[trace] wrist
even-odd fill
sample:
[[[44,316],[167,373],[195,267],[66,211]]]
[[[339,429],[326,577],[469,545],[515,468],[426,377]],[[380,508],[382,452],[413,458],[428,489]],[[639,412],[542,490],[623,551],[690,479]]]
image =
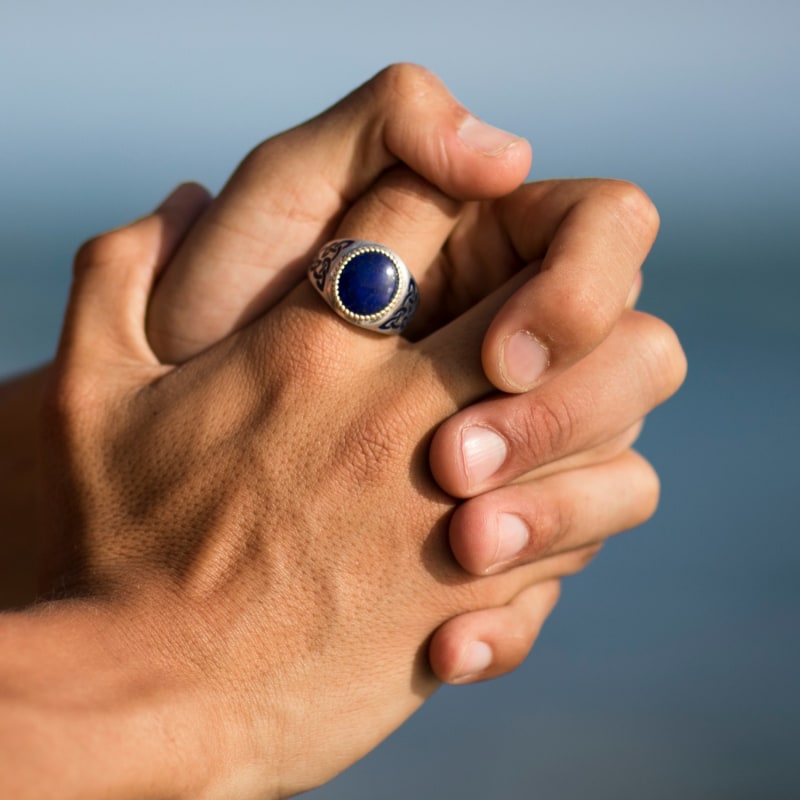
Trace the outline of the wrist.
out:
[[[231,752],[225,724],[212,724],[219,706],[192,666],[188,668],[160,644],[160,626],[145,609],[113,608],[87,601],[63,601],[0,617],[0,772],[8,785],[7,794],[18,798],[49,796],[87,800],[95,798],[223,797],[216,790]]]

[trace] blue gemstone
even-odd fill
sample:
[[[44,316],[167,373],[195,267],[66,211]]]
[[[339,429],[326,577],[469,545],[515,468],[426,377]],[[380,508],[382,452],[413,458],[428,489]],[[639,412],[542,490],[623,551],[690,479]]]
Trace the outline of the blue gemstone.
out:
[[[376,252],[366,252],[353,257],[345,266],[338,278],[338,294],[340,302],[351,313],[362,316],[367,316],[378,313],[388,306],[396,294],[399,283],[398,271],[392,260],[382,253]]]

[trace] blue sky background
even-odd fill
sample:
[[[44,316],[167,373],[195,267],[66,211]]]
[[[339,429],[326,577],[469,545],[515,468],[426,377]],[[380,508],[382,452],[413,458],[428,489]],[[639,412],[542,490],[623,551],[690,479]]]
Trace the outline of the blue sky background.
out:
[[[797,796],[795,745],[800,729],[798,614],[798,398],[800,394],[800,204],[796,196],[800,172],[800,4],[793,2],[510,2],[244,2],[31,2],[0,5],[0,374],[49,358],[59,326],[72,254],[82,239],[141,214],[182,179],[198,179],[217,191],[243,154],[260,140],[317,113],[391,61],[410,60],[430,66],[476,114],[530,138],[535,156],[532,177],[604,175],[635,180],[651,193],[663,215],[662,233],[646,269],[643,307],[667,317],[679,330],[690,358],[690,376],[683,393],[652,417],[641,448],[658,465],[664,482],[662,510],[643,530],[615,541],[585,575],[568,582],[562,602],[525,667],[512,677],[480,688],[443,691],[388,743],[318,794],[319,798],[483,797],[532,798],[787,798]]]

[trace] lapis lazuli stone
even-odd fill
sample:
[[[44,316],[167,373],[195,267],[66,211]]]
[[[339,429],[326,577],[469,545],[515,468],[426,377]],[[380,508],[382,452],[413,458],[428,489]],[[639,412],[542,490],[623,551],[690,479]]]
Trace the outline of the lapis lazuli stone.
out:
[[[356,255],[345,266],[338,278],[338,294],[340,302],[351,313],[362,316],[367,316],[379,313],[389,305],[398,290],[399,280],[398,270],[392,260],[382,253],[376,252],[367,252]]]

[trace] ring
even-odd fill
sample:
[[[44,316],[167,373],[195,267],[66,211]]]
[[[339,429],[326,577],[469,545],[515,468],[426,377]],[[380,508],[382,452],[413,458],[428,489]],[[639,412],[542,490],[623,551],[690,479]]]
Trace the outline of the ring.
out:
[[[308,269],[309,279],[326,302],[340,317],[357,326],[385,334],[401,334],[417,308],[419,295],[417,285],[401,258],[389,248],[373,242],[351,239],[331,241],[323,247]]]

